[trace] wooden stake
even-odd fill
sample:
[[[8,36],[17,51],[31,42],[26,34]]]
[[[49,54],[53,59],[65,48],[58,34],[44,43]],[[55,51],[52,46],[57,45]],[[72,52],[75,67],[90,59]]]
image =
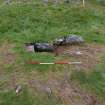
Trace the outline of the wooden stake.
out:
[[[83,0],[83,8],[85,5],[85,0]]]

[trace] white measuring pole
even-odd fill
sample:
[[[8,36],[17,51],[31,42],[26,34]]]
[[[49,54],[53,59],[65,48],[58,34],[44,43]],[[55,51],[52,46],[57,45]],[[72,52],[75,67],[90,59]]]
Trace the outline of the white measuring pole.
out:
[[[38,63],[41,65],[53,65],[55,63]]]
[[[43,63],[41,62],[31,61],[29,62],[28,63],[28,64],[37,65],[54,65],[56,64],[65,65],[63,64],[67,65],[65,64],[72,65],[79,65],[83,63],[81,62],[53,62],[49,63],[47,62]]]

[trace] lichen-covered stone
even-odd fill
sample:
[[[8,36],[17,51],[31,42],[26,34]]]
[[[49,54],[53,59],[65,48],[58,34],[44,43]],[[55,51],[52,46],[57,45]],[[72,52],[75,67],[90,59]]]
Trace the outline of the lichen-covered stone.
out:
[[[69,45],[76,44],[80,44],[84,43],[84,39],[80,36],[72,34],[70,35],[69,35],[59,39],[56,39],[53,44],[56,45],[64,45],[71,44]]]

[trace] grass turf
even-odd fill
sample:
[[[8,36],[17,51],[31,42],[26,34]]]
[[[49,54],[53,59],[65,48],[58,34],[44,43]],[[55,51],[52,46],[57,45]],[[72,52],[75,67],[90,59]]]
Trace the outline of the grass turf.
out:
[[[53,5],[44,6],[41,4],[32,4],[30,5],[13,5],[7,6],[9,5],[0,6],[0,43],[1,45],[5,41],[14,45],[13,52],[18,55],[19,58],[17,58],[15,64],[11,65],[6,64],[3,70],[8,70],[9,74],[10,73],[14,71],[14,69],[20,70],[23,72],[39,69],[40,69],[45,72],[52,69],[52,67],[44,66],[41,67],[37,66],[28,66],[25,64],[23,64],[23,62],[29,59],[36,59],[42,61],[48,61],[50,62],[56,59],[53,55],[47,55],[43,57],[43,55],[39,54],[30,54],[25,51],[23,47],[25,42],[33,42],[37,41],[46,42],[51,42],[57,37],[65,36],[66,35],[71,33],[81,35],[86,41],[90,43],[94,42],[98,43],[105,44],[105,27],[104,29],[105,23],[105,16],[104,7],[102,7],[98,5],[89,4],[85,7],[84,8],[80,6],[62,5],[55,6]],[[104,66],[99,66],[98,71],[99,72],[93,72],[88,76],[84,73],[78,72],[74,73],[73,79],[81,81],[80,82],[80,84],[83,84],[87,86],[91,89],[95,89],[93,90],[102,97],[105,97],[105,95],[103,95],[104,89],[104,77],[101,75],[104,74]],[[39,96],[35,97],[28,94],[27,91],[22,93],[21,97],[17,99],[15,93],[11,92],[0,92],[0,103],[3,105],[33,105],[41,105],[43,102],[43,98],[40,99]],[[46,105],[56,105],[55,103],[48,99],[45,104]],[[2,86],[5,82],[6,81],[3,82],[2,80],[1,84]],[[32,99],[36,97],[36,100]]]

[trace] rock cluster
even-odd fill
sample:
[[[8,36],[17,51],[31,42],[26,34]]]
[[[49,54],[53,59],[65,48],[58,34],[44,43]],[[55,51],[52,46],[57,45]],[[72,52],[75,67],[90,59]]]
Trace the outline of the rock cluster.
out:
[[[58,47],[64,45],[79,45],[84,43],[84,39],[80,36],[76,35],[69,35],[62,38],[56,39],[55,39],[52,44],[48,43],[26,43],[27,50],[31,52],[31,51],[40,52],[52,52]]]

